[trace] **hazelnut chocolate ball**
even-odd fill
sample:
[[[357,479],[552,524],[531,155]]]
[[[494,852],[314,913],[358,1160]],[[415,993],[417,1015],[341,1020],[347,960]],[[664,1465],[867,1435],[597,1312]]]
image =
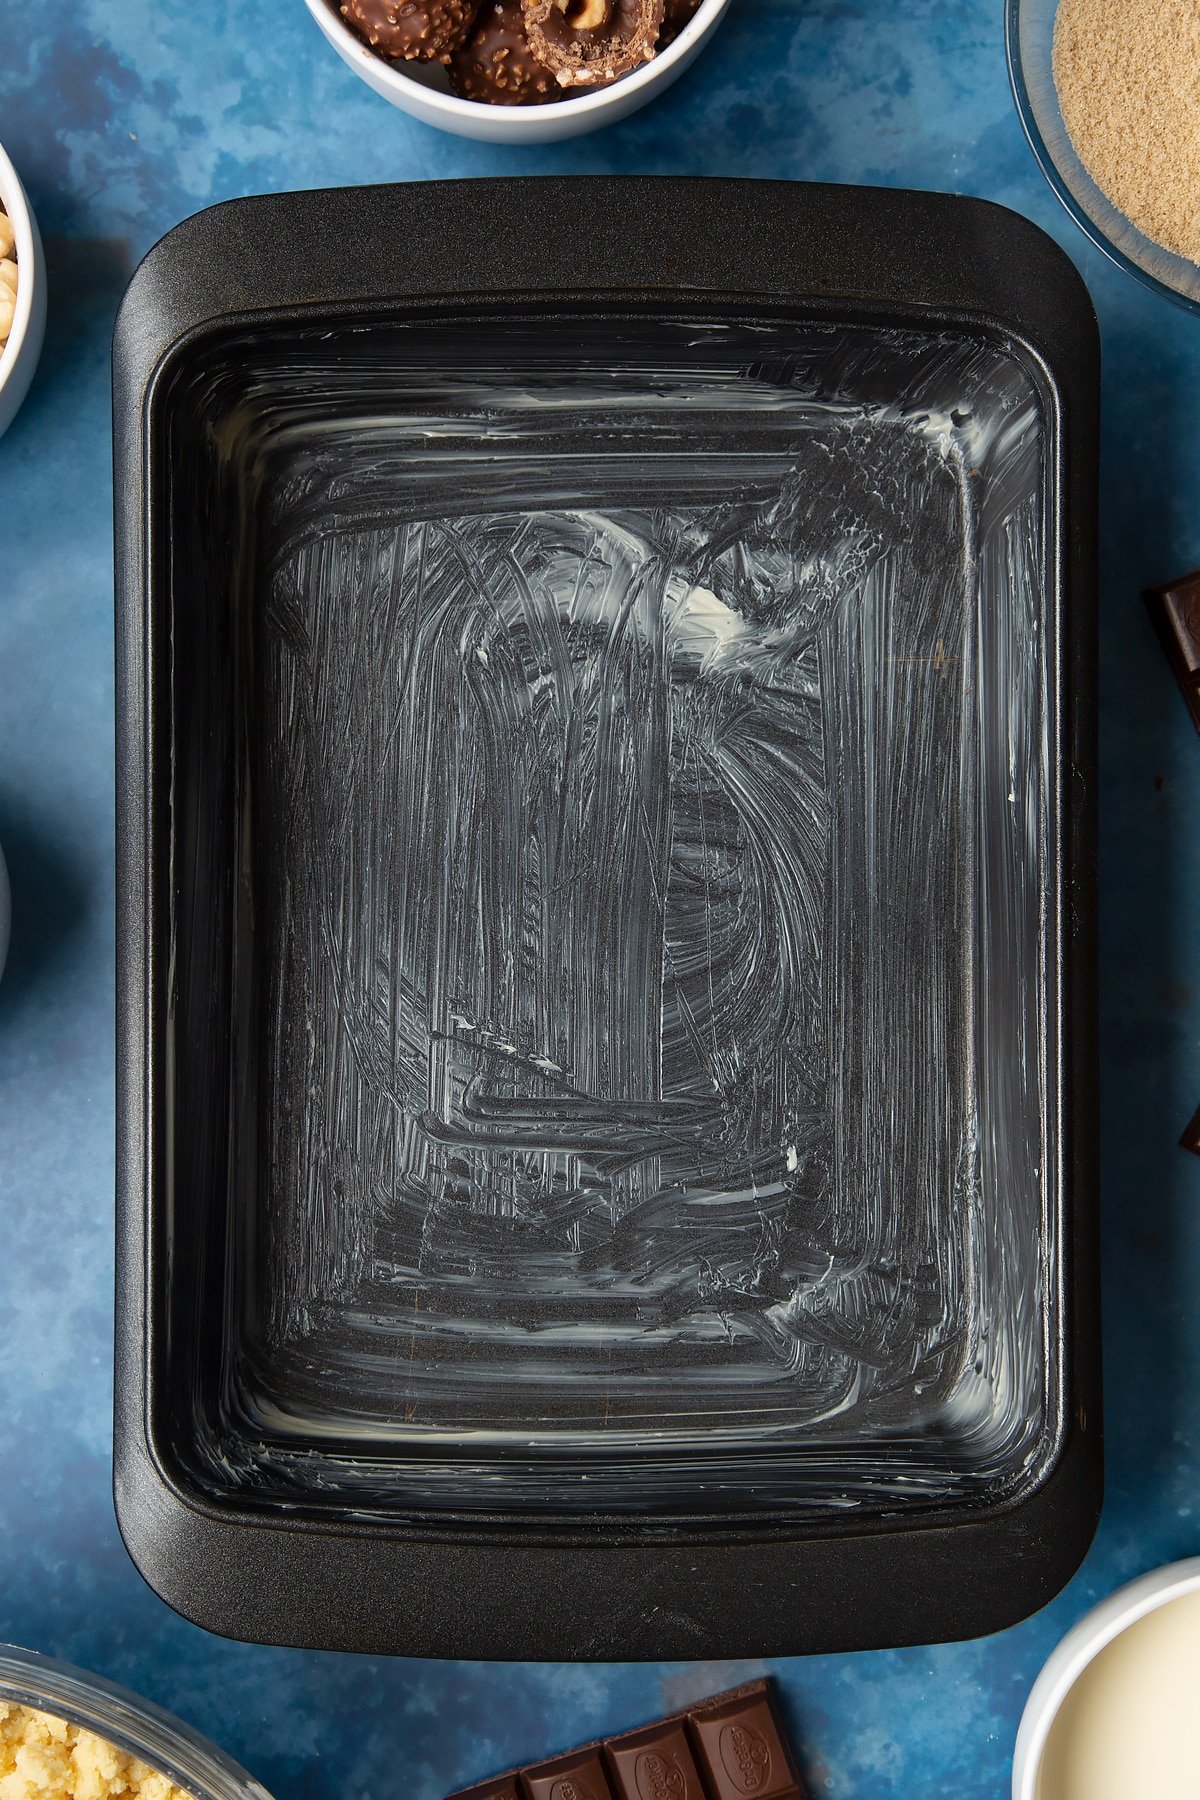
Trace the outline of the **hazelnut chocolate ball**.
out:
[[[479,0],[342,0],[339,11],[353,30],[379,55],[392,60],[447,61],[468,37],[479,9]]]
[[[485,0],[470,36],[449,62],[451,87],[462,99],[509,106],[539,104],[564,97],[554,73],[536,59],[526,36],[521,0]]]
[[[562,89],[605,86],[654,57],[663,20],[664,0],[523,0],[526,31],[532,50],[540,62],[553,70]]]

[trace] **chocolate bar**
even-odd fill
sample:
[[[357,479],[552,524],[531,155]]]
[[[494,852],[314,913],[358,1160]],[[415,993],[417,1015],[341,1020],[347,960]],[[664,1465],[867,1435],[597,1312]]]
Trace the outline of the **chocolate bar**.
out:
[[[759,1680],[715,1696],[651,1724],[502,1775],[455,1793],[447,1800],[806,1800],[806,1791],[790,1751],[770,1682]]]
[[[1190,711],[1196,729],[1200,733],[1200,570],[1195,570],[1165,585],[1144,590],[1144,597]]]

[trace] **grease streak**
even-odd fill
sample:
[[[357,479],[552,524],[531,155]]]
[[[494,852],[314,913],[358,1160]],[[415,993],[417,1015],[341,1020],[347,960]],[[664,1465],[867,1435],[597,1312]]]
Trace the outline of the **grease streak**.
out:
[[[245,734],[238,808],[243,903],[236,980],[256,997],[240,1015],[260,1073],[241,1115],[258,1172],[239,1242],[241,1313],[210,1453],[227,1478],[359,1508],[488,1505],[889,1510],[1000,1496],[1038,1456],[1055,1398],[1046,1345],[1054,1299],[1045,1047],[1049,787],[1042,523],[1044,423],[1031,377],[1005,347],[962,336],[858,330],[581,325],[571,359],[516,322],[464,370],[433,327],[378,343],[356,336],[210,392],[212,464],[255,526],[236,550]]]

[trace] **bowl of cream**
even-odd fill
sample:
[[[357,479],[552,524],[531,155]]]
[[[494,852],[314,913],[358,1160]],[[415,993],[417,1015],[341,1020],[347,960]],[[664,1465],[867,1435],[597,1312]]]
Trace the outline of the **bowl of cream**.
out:
[[[1012,1800],[1134,1800],[1143,1795],[1159,1800],[1193,1800],[1200,1791],[1200,1556],[1156,1569],[1113,1594],[1082,1619],[1054,1650],[1030,1692],[1017,1735],[1012,1779]]]

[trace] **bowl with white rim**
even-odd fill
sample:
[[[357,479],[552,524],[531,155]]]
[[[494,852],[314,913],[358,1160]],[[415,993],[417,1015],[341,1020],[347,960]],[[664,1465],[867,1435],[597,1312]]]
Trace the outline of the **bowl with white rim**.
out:
[[[0,352],[0,435],[8,428],[27,392],[42,349],[46,318],[46,277],[42,246],[37,224],[16,170],[0,145],[0,201],[13,226],[18,271],[15,312],[8,338]]]
[[[1200,1556],[1161,1567],[1119,1589],[1085,1615],[1052,1652],[1032,1688],[1020,1722],[1014,1751],[1012,1800],[1071,1800],[1086,1792],[1091,1800],[1108,1800],[1102,1784],[1110,1781],[1109,1793],[1154,1794],[1156,1800],[1174,1800],[1176,1792],[1196,1793],[1197,1748],[1200,1744],[1200,1711],[1194,1697],[1200,1695]],[[1191,1785],[1179,1790],[1171,1786],[1170,1764],[1189,1768]],[[1137,1784],[1130,1789],[1122,1777],[1125,1759],[1138,1768]],[[1178,1703],[1190,1687],[1192,1705]],[[1096,1763],[1102,1764],[1101,1787],[1097,1788]]]
[[[308,10],[330,44],[357,75],[385,99],[421,121],[457,135],[485,141],[514,144],[551,142],[584,134],[631,114],[668,87],[690,64],[722,20],[730,0],[702,0],[694,15],[670,45],[638,68],[607,86],[567,99],[538,105],[508,106],[465,100],[452,93],[445,69],[438,63],[394,62],[375,53],[346,23],[331,0],[305,0]]]

